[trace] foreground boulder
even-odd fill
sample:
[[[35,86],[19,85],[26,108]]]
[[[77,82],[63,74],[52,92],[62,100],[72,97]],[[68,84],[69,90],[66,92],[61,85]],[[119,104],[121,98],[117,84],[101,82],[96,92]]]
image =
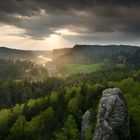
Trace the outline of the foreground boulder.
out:
[[[92,113],[88,110],[87,110],[82,117],[81,129],[81,133],[82,139],[86,139],[85,138],[86,131],[89,126],[91,114]]]
[[[117,88],[112,88],[114,89],[107,89],[102,92],[102,96],[100,102],[98,114],[97,122],[94,134],[93,140],[128,140],[130,139],[129,126],[129,120],[127,108],[127,105],[122,92],[121,90]]]

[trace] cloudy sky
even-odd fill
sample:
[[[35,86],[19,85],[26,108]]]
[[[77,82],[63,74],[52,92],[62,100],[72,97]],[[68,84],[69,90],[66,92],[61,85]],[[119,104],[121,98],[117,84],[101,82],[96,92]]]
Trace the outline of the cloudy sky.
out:
[[[67,47],[71,47],[76,44],[125,44],[136,45],[140,46],[140,0],[0,0],[0,46],[4,46],[13,48],[24,49],[41,49],[43,50],[50,49]]]

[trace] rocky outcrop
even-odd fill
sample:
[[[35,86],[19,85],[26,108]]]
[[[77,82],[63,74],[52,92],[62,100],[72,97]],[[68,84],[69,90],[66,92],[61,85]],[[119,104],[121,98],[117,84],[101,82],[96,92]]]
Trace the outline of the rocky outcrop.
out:
[[[83,139],[84,139],[86,131],[89,125],[91,114],[92,113],[88,110],[87,110],[82,117],[81,130],[81,135]]]
[[[130,139],[129,126],[129,120],[127,108],[127,105],[124,98],[123,94],[121,90],[117,88],[112,88],[114,89],[107,89],[102,92],[102,96],[100,102],[98,114],[97,122],[94,134],[93,140],[128,140]]]

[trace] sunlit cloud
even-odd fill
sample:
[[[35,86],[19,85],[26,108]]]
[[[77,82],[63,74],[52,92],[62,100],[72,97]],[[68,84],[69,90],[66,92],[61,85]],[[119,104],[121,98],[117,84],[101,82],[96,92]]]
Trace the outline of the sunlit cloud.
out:
[[[40,49],[42,50],[58,48],[71,47],[77,44],[123,44],[121,43],[136,45],[140,45],[140,14],[135,14],[139,12],[140,4],[139,0],[128,0],[123,2],[120,0],[106,0],[108,1],[100,0],[89,0],[85,1],[81,0],[68,1],[64,0],[63,1],[53,0],[41,0],[43,1],[35,0],[11,0],[7,1],[3,0],[0,3],[0,46],[4,46],[8,47],[24,49]]]
[[[47,40],[49,39],[55,41],[61,39],[61,37],[56,34],[52,34],[47,38],[45,39]]]
[[[21,29],[11,25],[6,25],[2,24],[0,27],[0,35],[22,35],[26,32],[25,31],[24,29]]]
[[[51,50],[57,48],[71,47],[72,45],[73,44],[69,41],[65,39],[57,34],[52,34],[48,37],[42,40],[37,40],[28,36],[24,34],[26,30],[18,28],[14,26],[8,25],[4,25],[4,24],[0,26],[0,46],[4,46],[7,47],[20,49],[33,50]]]
[[[78,35],[78,33],[70,31],[67,29],[62,29],[54,31],[59,35],[63,35],[61,36],[66,35]]]

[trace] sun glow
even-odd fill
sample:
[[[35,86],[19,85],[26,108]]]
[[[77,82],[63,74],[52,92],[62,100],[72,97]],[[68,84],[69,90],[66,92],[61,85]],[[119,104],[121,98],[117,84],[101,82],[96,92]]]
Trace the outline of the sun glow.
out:
[[[54,43],[54,44],[60,41],[61,41],[62,37],[58,36],[60,35],[55,34],[51,34],[50,36],[45,38],[45,41],[48,43]]]
[[[28,36],[25,34],[25,30],[23,29],[18,28],[14,26],[8,25],[4,25],[4,24],[0,26],[0,46],[3,46],[13,48],[29,50],[51,50],[57,48],[71,47],[72,45],[72,43],[58,34],[58,33],[51,34],[50,36],[45,36],[47,37],[41,40],[37,40]],[[66,33],[66,31],[63,31],[63,33]]]
[[[49,37],[49,39],[56,40],[60,39],[61,37],[55,34],[51,34]]]
[[[53,60],[50,58],[44,57],[43,55],[39,55],[38,58],[40,59],[44,59],[44,60],[52,62]]]
[[[47,42],[45,43],[49,45],[47,46],[54,46],[54,48],[59,48],[59,47],[64,45],[66,43],[65,39],[60,36],[56,34],[52,34],[48,37],[44,39],[46,40],[43,41]]]
[[[59,29],[61,30],[57,30],[56,33],[60,35],[77,35],[78,33],[70,31],[67,29]]]

